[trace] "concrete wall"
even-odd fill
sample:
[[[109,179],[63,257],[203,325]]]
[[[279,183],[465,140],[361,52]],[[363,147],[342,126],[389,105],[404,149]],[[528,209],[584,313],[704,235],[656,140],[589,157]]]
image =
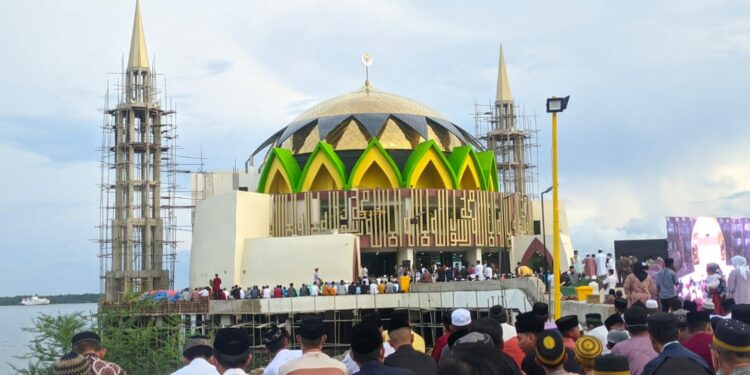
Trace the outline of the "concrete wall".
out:
[[[357,236],[350,234],[332,234],[307,236],[271,238],[251,238],[244,241],[244,256],[241,262],[236,263],[241,267],[239,285],[246,287],[254,285],[273,285],[281,284],[287,286],[290,282],[299,287],[302,283],[311,284],[315,267],[320,268],[320,277],[325,281],[337,281],[343,280],[350,282],[356,277],[360,258],[358,240]]]
[[[269,195],[247,192],[233,191],[217,195],[197,203],[196,208],[191,251],[190,274],[190,287],[207,285],[209,279],[213,278],[217,272],[222,279],[222,286],[229,288],[233,285],[240,283],[240,276],[245,240],[249,238],[268,237],[270,224],[270,211],[271,203]]]

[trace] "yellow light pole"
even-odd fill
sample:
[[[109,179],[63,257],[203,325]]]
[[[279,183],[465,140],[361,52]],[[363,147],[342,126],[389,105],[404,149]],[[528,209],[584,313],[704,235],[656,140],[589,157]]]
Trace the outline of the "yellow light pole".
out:
[[[554,294],[554,315],[555,319],[561,318],[561,297],[560,280],[562,267],[560,256],[560,239],[559,216],[559,196],[558,173],[558,148],[557,113],[565,110],[570,96],[563,98],[558,98],[554,97],[547,99],[547,112],[552,114],[552,177],[553,199],[553,250]]]

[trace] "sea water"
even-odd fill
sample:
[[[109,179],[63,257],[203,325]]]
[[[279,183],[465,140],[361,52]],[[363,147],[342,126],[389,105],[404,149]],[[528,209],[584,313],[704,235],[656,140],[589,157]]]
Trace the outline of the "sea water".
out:
[[[82,312],[87,315],[94,314],[97,310],[97,303],[89,303],[85,304],[57,304],[30,306],[0,306],[0,374],[11,374],[12,370],[8,363],[11,363],[20,368],[24,368],[26,361],[14,357],[30,353],[28,346],[34,335],[32,333],[23,331],[22,328],[27,327],[32,327],[32,319],[43,313],[54,316],[68,314],[76,312]]]

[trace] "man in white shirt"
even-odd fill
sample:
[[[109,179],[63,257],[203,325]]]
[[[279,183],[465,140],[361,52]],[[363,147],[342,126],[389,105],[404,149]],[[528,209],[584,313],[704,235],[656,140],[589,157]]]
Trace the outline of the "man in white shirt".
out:
[[[313,296],[318,296],[320,293],[320,289],[316,281],[310,288],[310,295]]]
[[[605,293],[609,293],[610,290],[616,288],[617,280],[617,278],[613,269],[609,269],[608,271],[608,275],[604,281],[604,289]]]
[[[493,276],[493,269],[487,264],[485,264],[484,267],[484,275],[485,279],[490,280],[492,280]]]
[[[373,312],[365,314],[362,318],[362,323],[369,323],[378,327],[381,337],[383,337],[383,328],[382,319],[378,312]],[[346,367],[350,374],[354,374],[360,371],[360,368],[356,361],[352,358],[351,351],[347,351],[342,361]],[[383,347],[384,351],[383,358],[387,357],[395,352],[395,350],[387,340],[383,340]]]
[[[313,280],[313,284],[320,284],[322,280],[320,279],[319,274],[319,270],[320,269],[316,268],[314,270]]]
[[[291,350],[287,349],[289,343],[287,331],[283,328],[280,328],[273,323],[269,328],[263,330],[262,335],[263,344],[273,360],[265,367],[263,374],[266,375],[278,375],[280,367],[289,361],[297,359],[302,356],[302,350]]]
[[[316,314],[302,318],[297,332],[296,339],[301,346],[303,355],[297,359],[288,361],[279,368],[279,375],[298,375],[309,374],[344,375],[348,374],[346,366],[341,362],[331,358],[326,354],[322,352],[322,348],[326,340],[325,330],[322,318]]]
[[[603,325],[602,320],[601,314],[595,313],[590,313],[585,315],[587,330],[586,335],[591,336],[597,339],[602,344],[602,348],[608,352],[607,345],[608,343],[607,339],[608,331],[605,325]]]
[[[369,294],[378,294],[378,288],[377,284],[373,283],[370,283],[369,286]]]
[[[606,261],[606,255],[604,254],[602,249],[598,249],[598,252],[595,257],[596,267],[596,273],[598,277],[606,276],[607,272]]]
[[[271,297],[271,290],[269,286],[267,285],[263,288],[262,297],[265,299],[270,299]]]
[[[209,297],[209,293],[208,289],[204,288],[202,289],[201,289],[199,293],[202,298],[207,298]]]
[[[227,375],[247,375],[243,369],[247,367],[252,360],[252,355],[250,351],[250,340],[248,335],[242,330],[238,328],[222,328],[217,333],[214,342],[214,355],[216,362],[216,368],[220,374]]]
[[[369,276],[369,272],[366,266],[362,265],[361,276],[363,278],[367,278]]]
[[[495,305],[490,308],[489,314],[489,318],[495,320],[499,322],[502,328],[503,338],[503,342],[504,342],[518,335],[515,326],[508,324],[508,318],[507,311],[500,305]]]
[[[213,361],[213,347],[207,336],[191,336],[187,341],[183,349],[183,361],[186,365],[170,375],[219,375],[214,365],[209,362]]]
[[[475,276],[477,280],[484,280],[485,276],[484,275],[484,269],[481,263],[482,262],[478,260],[476,261],[475,272]]]
[[[240,299],[245,299],[245,290],[240,287],[239,289]]]

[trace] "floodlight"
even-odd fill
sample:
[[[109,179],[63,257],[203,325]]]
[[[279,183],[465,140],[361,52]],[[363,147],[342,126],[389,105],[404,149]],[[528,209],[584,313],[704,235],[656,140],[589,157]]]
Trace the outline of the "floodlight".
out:
[[[553,97],[547,99],[546,106],[546,111],[549,113],[553,113],[562,112],[566,109],[570,96],[568,96],[561,98]]]

